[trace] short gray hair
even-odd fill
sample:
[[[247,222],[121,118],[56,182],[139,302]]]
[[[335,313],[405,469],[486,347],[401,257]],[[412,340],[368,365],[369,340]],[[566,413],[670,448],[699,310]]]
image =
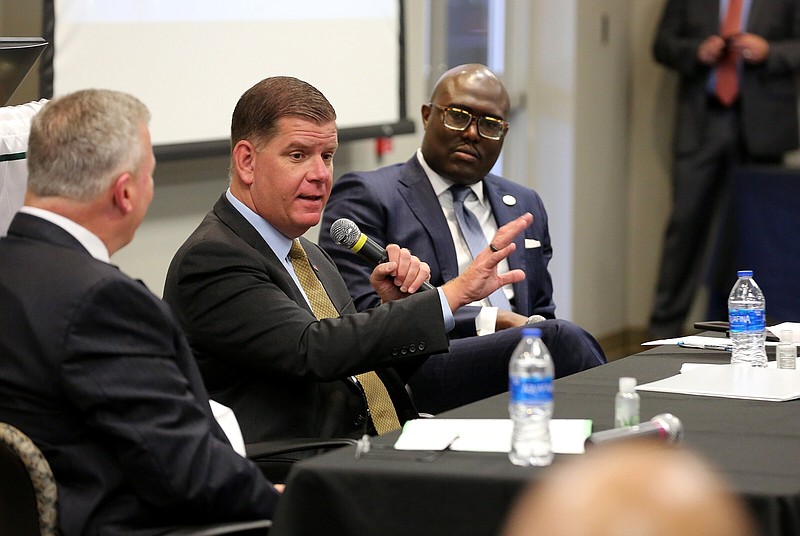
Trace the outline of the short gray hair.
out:
[[[140,100],[126,93],[110,90],[86,89],[59,97],[46,104],[32,120],[27,158],[29,175],[27,188],[39,197],[54,196],[89,202],[108,188],[115,176],[126,171],[135,172],[142,161],[141,130],[150,121],[150,112]]]

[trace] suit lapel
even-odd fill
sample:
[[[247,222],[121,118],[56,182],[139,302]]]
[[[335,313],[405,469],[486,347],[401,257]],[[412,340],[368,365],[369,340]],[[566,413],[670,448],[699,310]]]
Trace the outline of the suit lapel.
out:
[[[314,315],[301,291],[296,285],[281,261],[252,225],[233,207],[224,194],[212,209],[218,218],[244,241],[262,255],[272,270],[272,276],[277,277],[276,282],[281,289],[297,303]],[[335,306],[340,313],[344,311],[352,300],[331,260],[324,255],[316,244],[301,237],[301,242],[308,256],[314,270]]]
[[[313,313],[300,290],[295,283],[281,261],[275,254],[258,232],[232,205],[223,194],[214,206],[213,211],[223,224],[230,228],[234,233],[259,254],[270,268],[270,275],[277,286],[294,301],[313,315]]]
[[[431,185],[415,155],[404,164],[401,170],[400,186],[398,188],[400,194],[427,234],[435,252],[436,258],[441,270],[443,281],[448,281],[458,275],[458,266],[455,248],[452,240],[442,240],[437,237],[450,236],[450,231],[439,202]]]
[[[511,206],[504,201],[504,196],[510,196],[506,199],[516,198],[511,192],[505,191],[493,175],[488,175],[483,179],[484,192],[488,199],[497,224],[498,228],[522,215],[523,211],[518,200]],[[507,259],[510,269],[520,269],[528,273],[528,268],[525,261],[525,233],[521,232],[515,239],[516,249]],[[528,281],[527,277],[521,281],[513,285],[515,296],[528,296]]]
[[[232,205],[223,194],[214,206],[213,211],[218,218],[245,242],[267,258],[272,263],[281,265],[280,261],[258,232]]]
[[[322,284],[329,297],[340,314],[347,312],[356,312],[346,310],[352,302],[352,298],[334,263],[318,245],[301,237],[300,240],[309,258],[312,268]]]

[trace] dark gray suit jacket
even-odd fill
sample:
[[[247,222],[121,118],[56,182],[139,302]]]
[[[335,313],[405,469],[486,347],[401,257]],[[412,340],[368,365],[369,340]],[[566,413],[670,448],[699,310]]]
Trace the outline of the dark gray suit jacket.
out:
[[[289,274],[260,235],[223,195],[174,257],[168,272],[164,298],[174,309],[186,331],[212,398],[234,409],[247,443],[280,438],[358,437],[371,429],[362,392],[348,377],[374,369],[382,377],[402,421],[418,416],[403,384],[428,354],[447,351],[448,343],[437,292],[423,292],[358,315],[336,267],[317,245],[300,238],[311,262],[341,317],[317,321]]]
[[[743,134],[749,153],[755,156],[778,156],[799,146],[797,96],[794,77],[800,70],[800,3],[796,0],[753,0],[745,31],[761,36],[769,42],[770,48],[768,59],[762,65],[745,65],[740,83],[740,114]],[[659,62],[679,73],[680,81],[674,142],[674,150],[678,153],[692,152],[700,145],[705,129],[708,93],[706,87],[711,68],[697,61],[697,50],[701,42],[709,36],[720,32],[719,0],[668,0],[664,10],[653,46],[654,57]]]
[[[60,522],[64,536],[91,534],[153,534],[167,526],[269,517],[278,495],[255,465],[235,453],[211,414],[206,391],[188,345],[169,308],[139,281],[134,281],[109,264],[95,259],[66,231],[41,218],[19,212],[12,221],[8,236],[0,240],[0,420],[12,424],[33,439],[50,463],[58,485]]]
[[[431,267],[431,284],[438,286],[459,275],[456,253],[447,222],[435,193],[415,155],[407,162],[381,168],[375,171],[346,174],[336,181],[323,217],[320,245],[334,259],[353,296],[357,309],[365,310],[379,304],[378,297],[368,282],[372,269],[365,261],[345,247],[335,245],[328,232],[332,223],[341,217],[353,220],[365,234],[383,246],[392,242],[408,249]],[[514,285],[516,312],[526,316],[537,314],[550,318],[555,318],[552,281],[547,266],[553,254],[545,209],[540,197],[532,190],[490,173],[483,180],[485,192],[499,227],[529,211],[534,217],[533,224],[515,239],[516,249],[508,258],[509,268],[523,270],[527,277]],[[475,317],[480,309],[476,307],[463,307],[456,313],[457,325],[453,334],[459,336],[475,336]]]

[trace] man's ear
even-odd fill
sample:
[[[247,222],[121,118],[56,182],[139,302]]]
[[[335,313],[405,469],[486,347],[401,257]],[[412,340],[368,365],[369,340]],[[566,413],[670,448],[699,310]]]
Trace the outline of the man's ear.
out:
[[[421,112],[423,124],[423,127],[424,131],[427,127],[427,125],[432,109],[432,107],[427,104],[423,104],[421,107]]]
[[[246,140],[240,140],[235,145],[232,151],[234,166],[240,179],[244,184],[249,185],[253,183],[254,170],[256,151],[252,143]]]
[[[133,210],[133,202],[132,198],[133,194],[133,188],[134,178],[128,171],[119,176],[113,184],[112,189],[112,195],[114,204],[124,216]]]

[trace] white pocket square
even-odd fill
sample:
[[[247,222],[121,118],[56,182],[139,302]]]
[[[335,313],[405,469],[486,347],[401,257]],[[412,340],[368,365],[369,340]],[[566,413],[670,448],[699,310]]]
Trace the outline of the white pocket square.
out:
[[[535,239],[531,239],[527,238],[525,240],[525,248],[528,249],[536,248],[541,247],[541,242]]]

